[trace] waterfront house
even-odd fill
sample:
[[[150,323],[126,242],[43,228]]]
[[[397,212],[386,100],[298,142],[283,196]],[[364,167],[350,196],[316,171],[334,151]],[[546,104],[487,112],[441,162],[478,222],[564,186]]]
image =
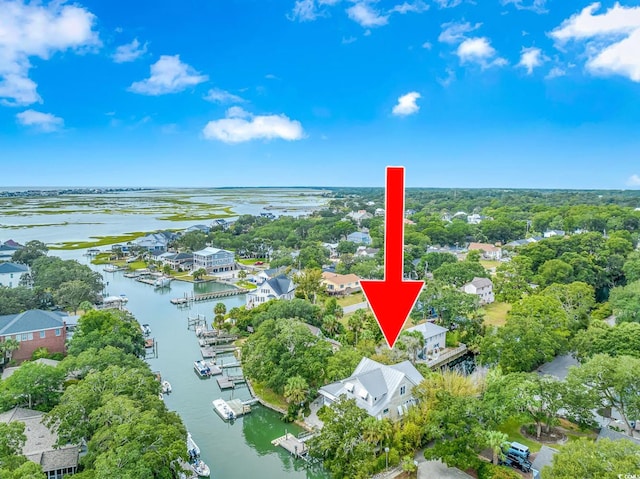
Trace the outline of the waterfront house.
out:
[[[9,262],[2,262],[0,265],[0,286],[12,288],[19,286],[22,277],[29,274],[29,270],[28,266],[22,264]]]
[[[27,459],[41,466],[48,479],[63,479],[77,472],[80,448],[76,445],[69,444],[56,447],[58,435],[43,424],[44,413],[39,411],[16,407],[16,408],[0,414],[0,423],[9,424],[13,422],[21,422],[25,424],[24,434],[26,439],[21,452]]]
[[[246,309],[250,309],[275,299],[280,299],[289,300],[293,299],[295,290],[295,285],[291,279],[284,275],[280,275],[263,281],[255,290],[250,291],[246,296]]]
[[[212,221],[211,226],[211,228],[221,227],[224,230],[226,230],[231,226],[232,222],[226,220],[221,218]]]
[[[436,353],[445,348],[446,344],[446,334],[448,330],[445,328],[430,322],[426,322],[407,329],[408,332],[420,332],[422,335],[424,340],[423,345],[416,355],[422,359],[425,359],[429,355]]]
[[[368,245],[372,244],[372,239],[369,233],[356,231],[347,235],[347,241],[354,243]]]
[[[368,358],[363,358],[350,377],[324,386],[319,391],[323,405],[329,406],[342,398],[355,399],[357,405],[370,415],[379,419],[386,418],[397,420],[401,418],[416,401],[412,393],[415,386],[422,382],[424,378],[416,368],[408,361],[393,365],[384,365]]]
[[[329,256],[332,260],[338,257],[338,243],[322,243],[323,247],[329,252]]]
[[[1,244],[0,245],[0,262],[11,261],[15,252],[24,247],[16,242],[10,239]]]
[[[376,216],[384,216],[385,214],[385,209],[381,208],[376,208],[374,214]]]
[[[354,274],[343,275],[324,271],[322,274],[321,284],[329,295],[346,295],[360,290],[360,278]]]
[[[494,301],[493,285],[491,280],[487,278],[475,277],[472,281],[463,285],[462,289],[465,293],[477,295],[479,298],[481,305],[493,303]]]
[[[210,247],[207,247],[199,251],[193,252],[193,270],[204,268],[209,273],[216,273],[234,270],[236,267],[235,256],[233,252],[222,249]]]
[[[358,247],[354,255],[354,257],[374,258],[379,251],[379,248],[373,248],[365,246],[358,246]]]
[[[565,231],[561,230],[548,230],[544,232],[543,235],[544,238],[548,238],[556,236],[565,236]]]
[[[205,234],[208,234],[210,230],[210,227],[205,225],[199,224],[198,225],[194,225],[184,230],[184,233],[187,233],[199,231]]]
[[[471,242],[468,247],[468,251],[476,250],[481,252],[484,259],[491,260],[500,260],[502,257],[502,249],[494,245],[486,243],[481,243]]]
[[[163,265],[168,265],[172,268],[176,270],[191,270],[193,263],[193,253],[181,252],[183,253],[171,253],[167,252],[160,255],[157,259],[161,261]]]
[[[18,314],[0,316],[0,342],[9,339],[14,339],[20,343],[19,348],[12,353],[12,358],[18,362],[30,359],[34,351],[39,348],[44,347],[51,353],[65,353],[66,328],[65,321],[68,317],[66,313],[38,310],[29,310]]]
[[[166,251],[169,240],[165,234],[159,233],[152,233],[143,237],[135,239],[132,243],[137,246],[145,249],[150,252],[162,252]]]

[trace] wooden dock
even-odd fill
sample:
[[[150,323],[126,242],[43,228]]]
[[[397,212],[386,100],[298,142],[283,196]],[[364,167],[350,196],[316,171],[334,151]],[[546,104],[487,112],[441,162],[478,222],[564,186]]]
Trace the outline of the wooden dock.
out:
[[[174,298],[169,301],[175,305],[189,304],[191,302],[207,301],[216,299],[226,297],[243,294],[245,294],[250,290],[242,288],[235,288],[231,289],[213,292],[192,295],[179,298]]]
[[[433,370],[441,369],[445,367],[450,363],[454,361],[467,354],[468,350],[467,346],[462,343],[459,347],[443,353],[436,359],[433,359],[429,361],[425,361],[428,367]]]
[[[233,389],[235,387],[235,383],[225,376],[222,376],[216,379],[218,386],[221,390],[229,389]]]
[[[302,458],[307,455],[308,451],[307,445],[302,441],[290,433],[286,433],[285,435],[272,441],[273,446],[279,446],[285,449],[292,455],[299,458]]]
[[[251,412],[251,406],[238,399],[227,400],[226,402],[229,407],[234,413],[236,418]]]

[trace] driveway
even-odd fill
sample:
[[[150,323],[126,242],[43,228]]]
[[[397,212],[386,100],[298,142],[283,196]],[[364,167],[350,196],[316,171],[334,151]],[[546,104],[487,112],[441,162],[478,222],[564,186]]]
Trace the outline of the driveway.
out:
[[[359,309],[364,309],[368,308],[368,304],[365,300],[365,302],[358,303],[351,305],[343,307],[343,311],[345,315],[346,314],[352,313]]]
[[[417,479],[473,479],[473,477],[458,469],[449,467],[445,464],[439,461],[425,461],[423,457],[423,462],[418,461],[418,470]]]
[[[539,373],[553,376],[561,380],[565,380],[568,373],[569,367],[579,365],[578,361],[569,354],[565,355],[559,356],[552,361],[544,364],[537,369]]]

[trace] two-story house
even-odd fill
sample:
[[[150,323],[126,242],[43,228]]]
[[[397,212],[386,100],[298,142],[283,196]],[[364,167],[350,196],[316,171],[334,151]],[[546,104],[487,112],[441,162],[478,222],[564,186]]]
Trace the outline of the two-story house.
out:
[[[367,358],[363,358],[351,377],[323,386],[319,391],[323,404],[329,406],[342,398],[355,399],[357,405],[370,415],[379,419],[386,418],[397,420],[401,418],[416,401],[413,395],[413,388],[423,381],[424,377],[420,373],[409,361],[387,366]]]
[[[246,309],[250,309],[275,299],[282,299],[289,300],[293,299],[295,291],[295,285],[291,279],[284,275],[280,275],[275,277],[267,279],[258,285],[256,289],[249,292],[246,296]]]
[[[199,251],[193,252],[193,270],[204,268],[209,273],[216,273],[234,270],[236,267],[235,256],[233,252],[217,248],[207,247]]]
[[[472,251],[475,250],[480,251],[484,259],[493,260],[500,260],[502,257],[502,249],[494,245],[486,243],[481,243],[473,242],[468,245],[468,251]]]
[[[12,240],[8,240],[1,244],[0,245],[0,262],[11,261],[14,253],[23,247],[22,245]]]
[[[472,281],[462,286],[462,290],[467,293],[476,295],[479,297],[481,305],[493,303],[494,301],[493,285],[491,279],[485,278],[475,277]]]
[[[329,272],[323,272],[322,277],[321,284],[329,295],[346,295],[360,290],[360,278],[354,274],[349,274],[345,275]]]
[[[137,246],[145,249],[150,252],[163,252],[167,250],[167,246],[169,241],[166,235],[159,233],[152,233],[140,238],[135,239],[132,243]]]
[[[424,360],[429,355],[436,353],[445,348],[446,344],[446,334],[448,330],[445,328],[430,322],[426,322],[406,329],[409,332],[419,332],[422,334],[424,341],[420,350],[418,351],[417,356]]]
[[[12,353],[12,358],[19,362],[30,359],[34,351],[39,348],[44,347],[51,353],[65,353],[66,328],[65,321],[68,317],[65,313],[39,310],[29,310],[18,314],[0,316],[0,342],[9,339],[14,339],[20,343],[19,348]]]
[[[19,286],[22,277],[29,274],[29,270],[28,266],[22,264],[9,262],[0,263],[0,286],[12,288]]]

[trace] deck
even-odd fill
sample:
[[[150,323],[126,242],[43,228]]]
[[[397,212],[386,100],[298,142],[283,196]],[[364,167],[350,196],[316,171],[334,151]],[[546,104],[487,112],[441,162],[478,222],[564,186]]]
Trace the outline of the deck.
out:
[[[234,288],[232,289],[219,291],[199,294],[178,298],[174,298],[170,300],[171,304],[177,305],[181,305],[188,304],[191,302],[206,301],[226,297],[243,294],[245,294],[250,290],[242,288]]]
[[[272,441],[273,446],[279,446],[283,448],[296,457],[301,457],[305,456],[308,452],[308,448],[306,444],[291,433],[286,433],[285,435]]]

